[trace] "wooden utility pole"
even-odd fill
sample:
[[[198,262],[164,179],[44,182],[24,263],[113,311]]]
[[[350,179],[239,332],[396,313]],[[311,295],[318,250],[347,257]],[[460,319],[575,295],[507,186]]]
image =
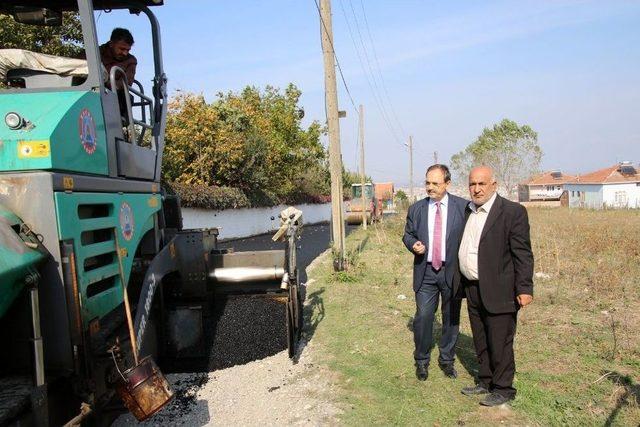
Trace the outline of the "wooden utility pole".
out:
[[[367,220],[365,198],[365,171],[364,148],[364,114],[363,107],[361,104],[359,107],[359,123],[360,145],[360,162],[361,184],[362,217],[363,225],[363,229],[366,230],[367,228]],[[373,217],[373,211],[372,213],[372,219]]]
[[[334,267],[338,270],[344,270],[344,251],[345,247],[344,240],[345,235],[342,204],[342,166],[338,109],[335,68],[335,54],[333,46],[331,11],[330,0],[320,0],[321,34],[321,42],[323,54],[325,77],[325,102],[329,135],[329,162],[331,181],[331,197],[332,211],[331,236],[334,248],[337,253],[337,261]]]
[[[409,149],[409,155],[410,159],[409,166],[409,172],[410,184],[409,182],[410,187],[409,191],[410,193],[409,197],[410,203],[414,201],[413,177],[413,151],[412,136],[409,136],[409,141],[408,145]]]

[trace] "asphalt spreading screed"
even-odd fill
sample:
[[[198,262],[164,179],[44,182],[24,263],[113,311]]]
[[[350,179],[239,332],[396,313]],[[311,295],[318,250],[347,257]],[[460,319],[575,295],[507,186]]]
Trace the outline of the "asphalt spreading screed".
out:
[[[213,335],[208,338],[209,363],[208,367],[209,371],[213,371],[261,359],[274,355],[287,348],[286,330],[286,305],[283,299],[239,296],[239,297],[220,298],[216,301],[213,315],[216,323],[214,328],[209,328]]]

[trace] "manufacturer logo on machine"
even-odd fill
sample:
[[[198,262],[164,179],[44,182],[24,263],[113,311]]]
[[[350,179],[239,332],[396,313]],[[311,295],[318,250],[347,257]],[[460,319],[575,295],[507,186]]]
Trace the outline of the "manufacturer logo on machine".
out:
[[[123,202],[120,207],[119,218],[120,225],[124,239],[128,241],[132,238],[134,231],[134,219],[132,210],[129,204],[125,202]]]
[[[78,122],[79,126],[80,139],[84,149],[88,154],[92,154],[95,152],[97,145],[96,132],[96,128],[94,120],[89,110],[84,108],[80,113]]]

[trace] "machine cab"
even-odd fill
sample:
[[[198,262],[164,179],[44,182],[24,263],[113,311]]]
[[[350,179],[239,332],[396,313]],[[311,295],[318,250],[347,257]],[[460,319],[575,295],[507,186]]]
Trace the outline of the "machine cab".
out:
[[[374,198],[374,187],[372,183],[365,183],[364,197],[368,201]],[[359,199],[362,197],[362,184],[352,184],[352,200]]]
[[[163,69],[159,25],[149,6],[160,5],[163,1],[83,0],[40,1],[36,0],[4,0],[0,6],[0,23],[15,36],[9,41],[3,41],[0,57],[0,172],[34,170],[154,181],[159,182],[167,104],[166,79]],[[113,65],[108,73],[101,58],[100,47],[108,42],[110,30],[100,27],[118,21],[107,17],[120,14],[128,24],[131,16],[149,23],[150,37],[139,34],[140,39],[150,39],[150,47],[134,44],[134,54],[153,63],[153,70],[145,70],[147,81],[135,79],[129,82],[122,68]],[[36,44],[19,35],[35,28],[45,35]]]

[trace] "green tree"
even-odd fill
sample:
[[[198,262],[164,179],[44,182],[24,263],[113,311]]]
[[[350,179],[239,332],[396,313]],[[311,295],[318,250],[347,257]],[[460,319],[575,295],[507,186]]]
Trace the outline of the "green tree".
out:
[[[459,181],[465,181],[472,166],[485,165],[493,168],[495,176],[505,195],[509,197],[514,196],[518,184],[538,172],[543,153],[538,143],[538,134],[528,125],[519,125],[510,119],[504,119],[490,128],[485,128],[480,136],[471,144],[451,158],[451,166]]]
[[[329,189],[325,161],[325,151],[320,142],[321,126],[315,121],[305,129],[301,124],[300,108],[298,104],[301,93],[294,85],[290,85],[282,92],[276,88],[268,86],[262,91],[254,87],[247,87],[239,93],[219,93],[213,103],[207,103],[203,96],[186,93],[179,95],[171,101],[167,124],[165,153],[163,171],[167,180],[190,184],[233,187],[242,190],[254,204],[265,204],[304,199],[305,195],[326,194]]]
[[[408,199],[408,197],[406,193],[402,190],[398,190],[395,195],[395,198],[400,201],[404,201]]]
[[[7,49],[11,48],[24,49],[40,53],[70,57],[80,57],[84,52],[82,31],[79,14],[71,12],[63,12],[62,26],[42,26],[22,24],[15,21],[11,16],[0,14],[0,49]]]

